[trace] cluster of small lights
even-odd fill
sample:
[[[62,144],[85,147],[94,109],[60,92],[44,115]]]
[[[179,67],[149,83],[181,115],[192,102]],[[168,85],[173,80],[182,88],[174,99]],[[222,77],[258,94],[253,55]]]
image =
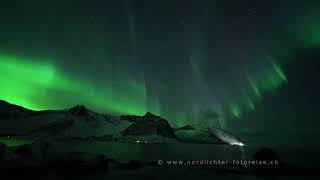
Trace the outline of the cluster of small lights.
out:
[[[148,143],[148,141],[144,141],[136,140],[136,143]]]

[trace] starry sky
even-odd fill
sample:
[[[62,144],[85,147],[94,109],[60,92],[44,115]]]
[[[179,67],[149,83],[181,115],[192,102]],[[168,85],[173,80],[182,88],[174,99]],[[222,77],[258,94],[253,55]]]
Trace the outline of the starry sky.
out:
[[[28,1],[10,0],[0,2],[0,99],[35,110],[68,108],[78,104],[82,104],[97,112],[112,114],[131,114],[142,115],[148,111],[166,118],[174,126],[197,123],[233,130],[245,131],[253,129],[283,127],[289,130],[303,126],[308,129],[320,126],[317,110],[319,103],[318,93],[319,87],[318,72],[320,52],[320,3],[316,1],[280,0],[259,1],[247,0],[238,1],[230,0],[114,0],[102,1],[96,0],[84,1],[46,0],[48,1],[32,0]]]

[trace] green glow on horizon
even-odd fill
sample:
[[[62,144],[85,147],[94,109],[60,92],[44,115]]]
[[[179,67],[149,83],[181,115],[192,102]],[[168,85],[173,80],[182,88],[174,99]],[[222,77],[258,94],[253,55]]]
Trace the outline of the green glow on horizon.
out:
[[[17,137],[0,137],[0,143],[2,143],[6,145],[7,146],[11,147],[18,146],[26,144],[31,144],[33,141],[29,139]]]
[[[77,104],[83,104],[89,107],[93,107],[104,113],[129,114],[134,114],[141,115],[145,113],[145,89],[143,85],[126,78],[122,79],[127,82],[117,85],[121,87],[114,86],[112,85],[102,86],[103,88],[96,88],[93,84],[88,81],[82,81],[66,75],[56,70],[53,64],[46,60],[42,60],[41,63],[33,63],[38,61],[32,61],[32,59],[21,58],[17,56],[11,56],[0,54],[0,70],[1,74],[0,81],[1,82],[0,87],[1,91],[0,95],[0,99],[34,110],[58,109],[69,108]]]
[[[0,98],[14,104],[17,104],[33,110],[41,110],[42,107],[31,101],[31,97],[37,88],[39,94],[42,94],[45,89],[51,84],[55,71],[55,69],[49,64],[38,64],[34,65],[26,62],[20,61],[18,57],[14,56],[9,56],[1,54],[0,57],[0,70],[1,74],[0,79],[1,84],[0,85],[1,89]]]
[[[142,115],[151,110],[147,105],[146,89],[145,84],[141,81],[135,81],[128,75],[122,74],[115,80],[99,86],[99,88],[92,82],[78,79],[70,75],[65,74],[61,72],[48,60],[36,60],[10,55],[0,54],[0,71],[2,75],[0,78],[1,83],[0,86],[1,91],[0,95],[0,99],[34,110],[60,109],[69,108],[77,104],[82,104],[95,111],[103,113],[120,114],[129,114]],[[261,99],[264,93],[276,89],[287,81],[285,74],[279,65],[272,59],[268,67],[264,68],[264,71],[259,72],[258,75],[247,73],[247,77],[241,87],[240,93],[224,91],[227,87],[221,86],[222,94],[217,93],[216,96],[221,96],[221,99],[215,100],[212,104],[213,109],[224,115],[217,120],[224,128],[225,124],[224,120],[230,116],[240,118],[246,110],[255,110],[257,102]],[[173,109],[173,112],[162,112],[159,105],[161,99],[154,99],[152,103],[154,107],[151,112],[168,119],[171,123],[181,125],[185,122],[189,122],[192,118],[196,118],[195,114],[201,111],[202,107],[197,101],[193,103],[191,109],[185,111],[177,112]],[[206,87],[206,83],[201,76],[199,69],[194,69],[194,78],[198,86],[202,87]]]

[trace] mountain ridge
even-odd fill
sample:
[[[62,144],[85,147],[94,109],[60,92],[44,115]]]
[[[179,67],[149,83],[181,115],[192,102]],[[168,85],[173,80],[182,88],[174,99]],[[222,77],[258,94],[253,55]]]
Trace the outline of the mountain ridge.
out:
[[[107,137],[112,140],[126,142],[153,142],[157,143],[166,142],[205,143],[232,144],[225,140],[224,137],[232,137],[231,139],[236,139],[229,135],[220,131],[212,131],[196,128],[181,128],[176,129],[172,128],[169,122],[161,117],[153,114],[150,112],[146,112],[143,116],[131,115],[122,115],[117,118],[110,115],[97,113],[87,108],[83,105],[77,105],[68,109],[60,110],[33,111],[17,105],[11,104],[5,101],[0,101],[0,107],[6,107],[1,109],[0,119],[4,128],[0,128],[0,134],[22,134],[34,138],[65,138],[70,139],[78,137],[81,139],[86,138],[100,138]]]

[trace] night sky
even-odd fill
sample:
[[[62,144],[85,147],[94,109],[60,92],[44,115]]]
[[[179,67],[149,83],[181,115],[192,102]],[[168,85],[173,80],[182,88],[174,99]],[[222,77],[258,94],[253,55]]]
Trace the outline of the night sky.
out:
[[[277,127],[290,131],[302,127],[307,130],[320,126],[318,111],[319,105],[319,74],[318,70],[320,54],[320,5],[317,1],[273,0],[258,1],[240,0],[115,0],[101,1],[97,0],[83,1],[49,0],[45,1],[35,0],[26,1],[9,0],[0,2],[0,99],[35,110],[68,108],[78,104],[82,104],[97,112],[112,114],[131,114],[142,115],[148,111],[166,118],[174,126],[197,123],[212,125],[226,129],[241,130],[273,129]]]

